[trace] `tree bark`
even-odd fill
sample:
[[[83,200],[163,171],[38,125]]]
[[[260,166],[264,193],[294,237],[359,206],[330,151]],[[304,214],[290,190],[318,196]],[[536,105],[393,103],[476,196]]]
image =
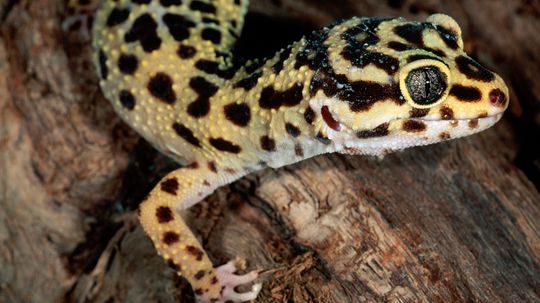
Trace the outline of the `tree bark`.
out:
[[[422,21],[431,12],[450,13],[462,26],[467,51],[506,80],[511,90],[511,105],[501,122],[491,129],[471,137],[432,146],[409,149],[380,159],[356,156],[324,155],[276,170],[266,169],[220,189],[185,214],[216,265],[238,256],[247,258],[249,267],[262,269],[263,290],[257,302],[540,302],[540,136],[540,34],[540,5],[533,1],[444,1],[262,0],[252,2],[244,36],[238,46],[238,54],[249,57],[267,55],[314,29],[325,25],[335,19],[356,15],[401,16]],[[62,32],[61,23],[66,14],[63,1],[0,1],[0,302],[193,302],[193,294],[185,280],[176,277],[156,253],[137,222],[133,210],[159,179],[177,165],[158,153],[120,120],[99,90],[91,56],[90,40],[80,31]]]

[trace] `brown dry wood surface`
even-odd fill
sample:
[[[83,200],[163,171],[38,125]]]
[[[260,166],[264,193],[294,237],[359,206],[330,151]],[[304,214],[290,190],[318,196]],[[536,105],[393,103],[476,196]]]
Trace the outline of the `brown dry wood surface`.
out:
[[[185,214],[217,265],[237,256],[246,257],[250,267],[263,269],[264,288],[257,302],[540,302],[540,139],[540,2],[499,0],[457,1],[258,0],[252,3],[245,33],[238,52],[248,56],[267,55],[296,38],[335,19],[355,15],[390,15],[422,20],[431,12],[445,12],[455,17],[463,27],[467,50],[484,64],[502,74],[511,88],[511,106],[503,120],[490,130],[471,137],[433,146],[411,149],[379,159],[369,157],[325,155],[277,170],[267,169],[224,187]],[[133,211],[150,188],[176,164],[160,155],[119,120],[98,89],[88,38],[76,31],[64,33],[59,26],[66,15],[64,1],[0,0],[0,302],[193,302],[192,292],[183,279],[176,277],[155,252],[136,220]]]

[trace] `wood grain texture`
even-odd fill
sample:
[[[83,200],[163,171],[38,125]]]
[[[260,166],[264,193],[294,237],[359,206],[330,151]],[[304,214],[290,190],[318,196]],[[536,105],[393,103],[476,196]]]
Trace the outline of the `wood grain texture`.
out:
[[[422,20],[431,12],[443,12],[454,16],[463,27],[466,49],[485,65],[501,74],[511,88],[511,105],[503,120],[490,130],[474,136],[433,146],[411,149],[379,159],[359,156],[325,155],[274,171],[269,169],[253,174],[219,190],[185,215],[217,265],[237,256],[246,257],[250,268],[261,268],[264,287],[258,302],[540,302],[540,81],[536,80],[540,72],[540,6],[534,1],[475,0],[447,1],[254,0],[238,53],[249,57],[270,54],[296,38],[335,19],[356,15],[390,15]],[[194,302],[190,287],[169,269],[154,250],[135,219],[133,210],[158,179],[176,166],[145,143],[119,119],[99,91],[88,39],[75,31],[64,33],[59,26],[66,15],[63,1],[20,1],[0,1],[0,302]]]

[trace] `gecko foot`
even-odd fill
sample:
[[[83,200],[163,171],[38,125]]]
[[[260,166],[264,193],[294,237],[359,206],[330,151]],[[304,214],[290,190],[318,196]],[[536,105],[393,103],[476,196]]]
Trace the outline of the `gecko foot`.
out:
[[[236,271],[244,267],[242,260],[238,259],[230,262],[216,268],[216,274],[219,281],[223,288],[219,302],[226,302],[230,301],[235,302],[244,302],[256,299],[262,287],[262,283],[257,283],[253,285],[250,291],[242,293],[236,292],[235,287],[252,282],[258,277],[258,271],[252,271],[243,275],[239,275],[235,274]]]

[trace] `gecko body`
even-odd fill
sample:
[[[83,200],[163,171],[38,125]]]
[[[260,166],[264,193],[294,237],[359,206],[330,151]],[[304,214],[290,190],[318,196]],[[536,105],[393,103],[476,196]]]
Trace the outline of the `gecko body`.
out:
[[[230,51],[241,33],[248,4],[247,0],[111,0],[103,1],[97,11],[93,34],[93,45],[102,91],[125,121],[159,150],[184,165],[163,178],[142,203],[139,210],[141,224],[162,257],[191,283],[198,299],[203,302],[247,301],[255,298],[261,286],[257,284],[248,293],[238,293],[233,289],[238,285],[252,282],[258,275],[254,272],[238,276],[232,263],[214,269],[204,250],[177,212],[199,202],[217,188],[264,167],[276,168],[321,154],[335,152],[350,154],[381,155],[413,146],[424,145],[470,135],[490,127],[500,119],[508,104],[508,90],[502,79],[473,60],[464,52],[460,26],[452,18],[441,14],[430,15],[425,22],[408,21],[402,18],[354,18],[340,21],[310,34],[280,51],[268,59],[236,65]]]

